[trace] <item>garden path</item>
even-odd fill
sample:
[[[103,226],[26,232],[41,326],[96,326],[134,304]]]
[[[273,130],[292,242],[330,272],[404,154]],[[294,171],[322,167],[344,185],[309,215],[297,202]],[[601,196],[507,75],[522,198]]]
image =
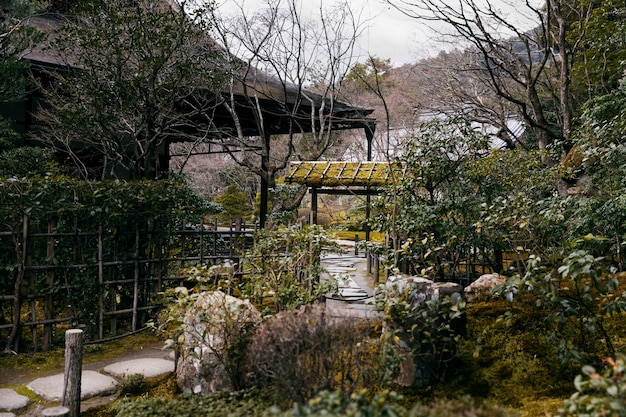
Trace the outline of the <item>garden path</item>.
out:
[[[173,355],[171,351],[163,351],[161,343],[128,352],[121,357],[84,365],[81,380],[82,394],[81,411],[114,401],[119,394],[119,383],[127,376],[140,373],[146,377],[163,377],[174,371]],[[326,278],[335,275],[341,276],[340,285],[336,294],[329,295],[326,301],[328,313],[335,318],[373,318],[375,313],[368,303],[372,298],[375,285],[373,277],[367,271],[367,261],[363,255],[354,254],[354,243],[346,240],[337,242],[344,248],[343,253],[331,253],[323,256],[322,263]],[[0,389],[0,417],[41,417],[44,408],[57,406],[61,395],[63,384],[63,369],[59,369],[51,375],[29,379],[30,372],[24,373],[0,370],[0,385],[10,387]],[[12,387],[19,387],[25,385],[38,399],[33,406],[27,397],[17,393]]]

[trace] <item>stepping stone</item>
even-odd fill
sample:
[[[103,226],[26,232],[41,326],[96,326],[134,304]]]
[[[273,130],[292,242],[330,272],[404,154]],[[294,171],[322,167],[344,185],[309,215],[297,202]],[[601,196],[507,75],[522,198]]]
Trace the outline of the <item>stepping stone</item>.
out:
[[[97,372],[88,370],[82,372],[81,379],[81,400],[87,399],[96,396],[104,396],[112,394],[116,392],[118,383],[115,379]],[[64,383],[64,374],[57,374],[51,376],[39,378],[28,384],[27,387],[36,394],[48,401],[59,401],[63,393]]]
[[[30,400],[25,396],[19,394],[12,389],[0,389],[0,411],[17,411],[21,410],[25,408],[30,404]],[[12,413],[0,413],[0,417],[3,417],[3,414],[12,415]]]
[[[13,413],[9,412],[0,412],[0,417],[15,417],[17,416]]]
[[[364,291],[359,288],[358,289],[344,288],[339,291],[339,293],[342,297],[346,298],[353,297],[363,297],[368,296],[367,292]]]
[[[171,373],[174,371],[174,362],[166,359],[148,358],[142,358],[110,364],[103,369],[104,372],[113,376],[119,379],[125,379],[134,374],[140,374],[147,378],[155,377]]]

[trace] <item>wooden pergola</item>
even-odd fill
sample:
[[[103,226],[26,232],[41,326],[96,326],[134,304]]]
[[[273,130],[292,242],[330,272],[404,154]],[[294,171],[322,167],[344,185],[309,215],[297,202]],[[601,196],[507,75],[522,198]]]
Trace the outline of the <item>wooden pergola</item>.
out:
[[[356,162],[334,161],[305,161],[301,162],[291,162],[291,169],[285,178],[285,182],[305,185],[310,188],[311,198],[311,222],[316,225],[318,211],[317,200],[318,194],[343,195],[361,195],[366,196],[366,220],[369,221],[370,215],[370,200],[372,195],[378,194],[378,187],[390,184],[403,175],[402,167],[385,162],[368,161]],[[369,226],[365,229],[367,241],[369,239]]]

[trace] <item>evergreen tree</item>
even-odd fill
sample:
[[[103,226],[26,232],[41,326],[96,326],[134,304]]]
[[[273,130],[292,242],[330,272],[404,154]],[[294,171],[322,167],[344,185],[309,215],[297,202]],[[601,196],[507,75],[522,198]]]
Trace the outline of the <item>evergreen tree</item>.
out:
[[[206,34],[212,24],[203,18],[208,11],[196,9],[193,14],[186,13],[183,6],[178,9],[165,2],[112,0],[105,2],[85,2],[71,12],[73,18],[65,20],[51,48],[69,70],[52,73],[54,82],[42,86],[47,105],[39,110],[38,116],[45,126],[40,139],[66,155],[74,162],[80,174],[87,178],[155,179],[163,176],[168,169],[169,143],[176,141],[201,141],[217,133],[211,115],[221,96],[214,92],[222,90],[224,75],[222,52]]]

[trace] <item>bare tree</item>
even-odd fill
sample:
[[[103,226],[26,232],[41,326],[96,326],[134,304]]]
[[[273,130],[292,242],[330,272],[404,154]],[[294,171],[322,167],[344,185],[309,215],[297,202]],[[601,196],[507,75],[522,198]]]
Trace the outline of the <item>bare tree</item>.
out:
[[[290,160],[318,160],[332,150],[345,149],[341,136],[333,131],[358,126],[368,113],[365,109],[357,108],[338,101],[342,79],[353,63],[355,42],[361,29],[361,23],[345,1],[330,9],[320,6],[316,13],[305,13],[301,2],[294,0],[266,0],[264,10],[250,14],[243,2],[239,3],[237,15],[225,17],[214,13],[211,18],[216,24],[214,36],[231,54],[232,66],[241,69],[233,73],[224,105],[233,121],[232,130],[219,141],[235,161],[261,178],[261,224],[265,222],[264,206],[268,205],[263,189],[268,189],[273,212],[288,211],[298,206],[306,191],[304,186],[288,201],[282,199],[277,191],[276,179],[288,166]]]
[[[581,22],[588,18],[588,8],[567,0],[546,0],[545,4],[529,0],[520,1],[496,0],[479,1],[473,0],[459,0],[444,2],[433,0],[387,0],[387,2],[408,15],[433,26],[447,41],[452,39],[459,45],[466,48],[463,61],[456,68],[456,76],[452,77],[451,90],[458,100],[457,105],[463,106],[467,115],[470,110],[491,123],[500,123],[501,132],[506,132],[505,120],[509,118],[508,113],[514,110],[516,116],[521,117],[530,129],[539,149],[547,151],[550,144],[559,144],[562,150],[559,157],[563,158],[570,146],[570,133],[573,114],[569,75],[572,55],[580,38],[567,38],[568,28],[575,21]],[[470,77],[475,82],[465,83]]]

